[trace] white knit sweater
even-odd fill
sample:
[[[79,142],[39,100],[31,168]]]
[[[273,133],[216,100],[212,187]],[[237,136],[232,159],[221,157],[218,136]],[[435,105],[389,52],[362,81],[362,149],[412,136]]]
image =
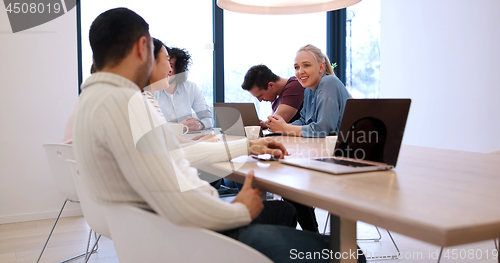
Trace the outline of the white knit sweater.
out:
[[[110,73],[94,73],[83,85],[75,120],[74,147],[77,162],[82,175],[86,178],[94,199],[101,203],[112,202],[126,203],[151,209],[172,222],[181,225],[202,227],[214,230],[224,230],[239,227],[250,223],[251,219],[247,209],[242,203],[228,203],[220,200],[217,191],[204,181],[200,180],[195,168],[190,167],[190,162],[200,166],[213,162],[228,160],[224,143],[198,143],[181,149],[167,125],[160,125],[165,121],[142,95],[138,86],[129,80],[118,75]],[[232,158],[248,154],[248,141],[246,139],[228,143]]]

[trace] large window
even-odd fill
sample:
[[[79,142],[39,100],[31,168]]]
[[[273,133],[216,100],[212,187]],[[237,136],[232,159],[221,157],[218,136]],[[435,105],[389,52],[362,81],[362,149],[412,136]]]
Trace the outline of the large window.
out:
[[[260,119],[265,119],[271,112],[270,102],[259,102],[249,93],[241,88],[245,73],[252,65],[265,64],[279,76],[286,78],[294,76],[293,61],[297,50],[302,46],[308,44],[316,45],[326,54],[326,13],[318,13],[299,15],[251,15],[224,11],[224,65],[225,85],[224,90],[226,102],[255,102]],[[88,31],[93,20],[102,12],[112,8],[123,6],[133,10],[143,17],[150,25],[151,35],[160,39],[170,46],[186,48],[192,55],[193,63],[190,68],[189,79],[194,82],[202,89],[207,102],[210,106],[213,101],[213,74],[214,70],[213,57],[213,38],[212,13],[213,1],[201,0],[179,1],[164,1],[144,0],[140,1],[124,0],[108,0],[97,2],[80,2],[82,18],[82,57],[83,79],[88,78],[92,59],[92,54],[88,40]],[[346,68],[346,86],[354,98],[378,97],[379,87],[380,56],[379,51],[380,19],[380,0],[361,1],[361,2],[347,9],[346,44],[347,63]]]
[[[380,11],[381,5],[380,0],[371,0],[369,1],[362,1],[357,4],[347,8],[346,43],[347,52],[346,81],[346,87],[354,98],[377,98],[379,94],[380,70]]]
[[[101,13],[109,9],[119,7],[126,7],[134,11],[143,17],[147,21],[150,26],[150,34],[164,42],[167,46],[178,47],[187,49],[192,56],[193,63],[190,68],[188,79],[194,82],[202,89],[207,103],[211,104],[213,100],[213,79],[212,14],[212,2],[205,0],[175,1],[134,0],[108,0],[104,1],[81,1],[82,27],[82,57],[83,77],[84,81],[90,74],[90,69],[92,62],[92,53],[89,42],[88,37],[90,26],[94,19]]]
[[[302,15],[280,15],[276,16],[241,14],[228,11],[224,11],[224,38],[225,102],[255,102],[260,119],[266,119],[272,112],[270,102],[259,102],[248,92],[241,88],[245,74],[252,65],[265,64],[277,75],[284,78],[288,78],[295,75],[293,65],[296,52],[303,45],[312,44],[322,49],[326,54],[326,13],[318,13]]]

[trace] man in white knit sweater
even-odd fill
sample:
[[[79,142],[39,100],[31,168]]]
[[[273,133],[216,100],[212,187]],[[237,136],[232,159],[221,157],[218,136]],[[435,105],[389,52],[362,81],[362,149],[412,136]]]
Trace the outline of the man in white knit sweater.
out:
[[[131,125],[132,119],[140,119],[142,115],[132,103],[147,83],[153,63],[152,46],[148,24],[134,12],[125,8],[118,8],[104,12],[92,24],[89,36],[97,72],[87,79],[83,85],[75,121],[74,148],[77,162],[83,176],[87,177],[94,199],[104,203],[127,203],[153,211],[175,224],[206,228],[223,233],[255,248],[275,262],[291,261],[291,248],[303,252],[320,252],[328,247],[328,238],[315,233],[298,231],[290,227],[250,223],[259,215],[263,206],[260,197],[260,190],[252,188],[253,174],[248,173],[243,188],[231,204],[220,200],[217,191],[204,181],[199,179],[195,168],[190,167],[191,163],[199,165],[210,162],[227,160],[225,144],[199,143],[190,147],[180,148],[167,125],[160,125],[145,133],[139,139],[134,136],[138,127]],[[249,141],[245,139],[227,144],[233,157],[255,153],[272,153],[278,156],[286,154],[285,148],[274,140],[267,138],[259,140]],[[147,105],[152,122],[160,117],[141,94],[142,105]],[[199,152],[211,152],[210,158]]]

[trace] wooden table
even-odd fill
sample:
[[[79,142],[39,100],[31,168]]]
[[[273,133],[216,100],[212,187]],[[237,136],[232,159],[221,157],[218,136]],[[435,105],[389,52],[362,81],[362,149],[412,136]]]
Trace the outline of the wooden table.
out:
[[[500,237],[500,155],[486,154],[437,149],[404,145],[401,150],[396,168],[392,171],[372,172],[344,175],[333,175],[273,162],[257,161],[248,157],[242,157],[234,159],[237,169],[227,178],[243,183],[245,173],[251,170],[255,171],[255,186],[303,204],[318,207],[340,217],[340,252],[356,248],[356,220],[362,221],[439,246],[452,246]],[[289,137],[275,137],[283,142],[293,157],[311,157],[326,156],[325,139]],[[211,164],[208,171],[213,173],[229,173],[231,167],[228,162]],[[357,262],[354,260],[343,260],[340,262]]]

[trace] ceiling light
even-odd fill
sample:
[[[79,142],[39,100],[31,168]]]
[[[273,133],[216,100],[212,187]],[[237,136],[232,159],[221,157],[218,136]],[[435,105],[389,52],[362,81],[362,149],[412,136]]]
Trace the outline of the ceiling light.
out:
[[[330,11],[345,8],[361,1],[362,0],[217,0],[217,5],[221,8],[229,11],[252,14],[299,14]]]

